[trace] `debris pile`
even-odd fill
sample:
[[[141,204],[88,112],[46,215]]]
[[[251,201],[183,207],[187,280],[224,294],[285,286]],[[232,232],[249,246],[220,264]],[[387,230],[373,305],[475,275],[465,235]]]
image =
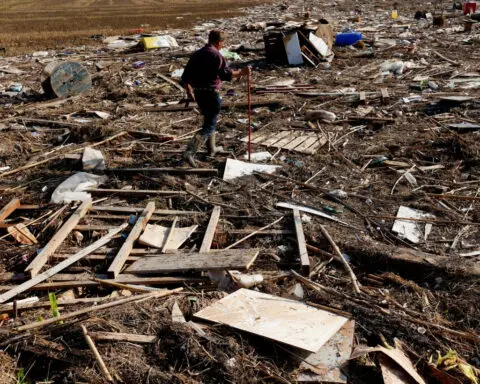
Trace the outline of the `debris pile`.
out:
[[[480,127],[480,31],[475,23],[478,13],[444,4],[416,4],[306,0],[297,4],[276,3],[251,7],[235,19],[207,21],[189,30],[168,30],[155,35],[104,38],[104,48],[74,47],[67,53],[48,51],[1,59],[0,69],[0,183],[1,193],[0,312],[0,382],[247,383],[259,382],[406,383],[477,383],[480,364],[479,245],[480,169],[478,135]],[[224,54],[235,68],[252,65],[252,136],[249,132],[247,85],[242,81],[224,84],[218,134],[225,149],[213,159],[199,151],[200,168],[187,168],[181,157],[190,138],[199,130],[200,116],[195,103],[186,104],[184,91],[178,80],[191,53],[202,46],[211,28],[229,30]]]

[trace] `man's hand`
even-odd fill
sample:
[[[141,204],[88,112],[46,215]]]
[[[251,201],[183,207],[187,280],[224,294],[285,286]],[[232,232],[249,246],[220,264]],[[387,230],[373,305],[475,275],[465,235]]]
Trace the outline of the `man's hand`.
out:
[[[243,76],[246,76],[251,75],[252,71],[252,67],[250,66],[246,66],[248,67],[243,68],[240,73],[242,77]]]

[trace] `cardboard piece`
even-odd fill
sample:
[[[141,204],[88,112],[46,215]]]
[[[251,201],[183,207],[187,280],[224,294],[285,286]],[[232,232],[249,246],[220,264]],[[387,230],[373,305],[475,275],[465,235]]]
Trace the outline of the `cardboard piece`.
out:
[[[331,25],[329,24],[321,24],[318,28],[315,33],[315,35],[323,40],[327,45],[330,49],[332,48],[335,40],[333,29]]]
[[[315,353],[324,345],[347,323],[348,319],[307,305],[300,302],[270,295],[246,289],[241,289],[195,314],[196,318],[223,324],[291,346],[304,350]]]
[[[388,349],[381,346],[378,346],[373,348],[361,347],[356,348],[352,354],[351,359],[355,359],[369,353],[380,353],[384,355],[380,359],[380,363],[385,384],[401,384],[413,382],[419,384],[426,384],[422,377],[418,374],[409,358],[399,349]],[[399,368],[404,372],[397,372]],[[405,374],[409,376],[406,378]]]

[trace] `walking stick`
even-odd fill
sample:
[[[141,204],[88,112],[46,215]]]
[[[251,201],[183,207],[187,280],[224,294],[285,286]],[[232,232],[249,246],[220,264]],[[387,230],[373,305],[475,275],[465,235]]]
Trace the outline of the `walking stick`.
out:
[[[248,160],[250,163],[251,159],[251,133],[252,129],[251,124],[251,84],[250,73],[249,71],[247,77],[248,97]]]

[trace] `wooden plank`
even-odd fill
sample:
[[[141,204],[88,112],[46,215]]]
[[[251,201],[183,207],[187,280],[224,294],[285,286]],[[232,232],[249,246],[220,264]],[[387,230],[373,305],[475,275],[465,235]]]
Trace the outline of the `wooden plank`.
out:
[[[89,332],[90,336],[97,341],[110,341],[129,342],[143,344],[149,344],[153,343],[157,341],[157,336],[143,335],[126,333],[106,332]]]
[[[87,213],[92,204],[92,199],[88,199],[81,204],[77,209],[51,239],[48,243],[29,265],[24,271],[32,277],[36,276],[43,266],[45,265],[49,258],[67,237],[73,229],[78,223]]]
[[[295,151],[303,153],[319,139],[316,137],[309,137],[300,145],[295,148],[294,151]]]
[[[172,167],[170,168],[110,168],[105,170],[105,172],[124,173],[140,173],[144,172],[149,173],[160,173],[183,174],[187,174],[210,175],[218,175],[218,170],[214,168],[213,169],[199,168],[179,168]]]
[[[388,89],[386,88],[381,88],[381,96],[382,100],[384,103],[388,102],[389,96]]]
[[[256,135],[256,137],[252,139],[252,143],[254,143],[254,144],[262,142],[264,140],[270,136],[267,134],[259,134],[261,135]],[[248,139],[247,140],[248,142]]]
[[[205,253],[209,251],[215,234],[216,229],[219,219],[221,211],[221,207],[215,206],[212,212],[202,243],[200,249],[200,253]]]
[[[293,132],[289,132],[289,135],[280,140],[271,146],[278,148],[283,148],[284,145],[286,145],[295,139],[297,135],[297,133]]]
[[[128,274],[121,274],[115,279],[107,279],[106,282],[114,282],[138,285],[181,285],[187,283],[204,283],[208,281],[208,279],[197,277],[141,277]],[[57,281],[45,283],[41,283],[31,288],[32,291],[37,291],[63,289],[68,289],[80,287],[85,288],[96,288],[101,285],[98,281],[90,280],[72,280],[70,281]],[[15,285],[0,285],[0,292],[4,292],[12,289],[16,287]],[[108,277],[104,275],[99,275],[99,277]]]
[[[184,195],[187,193],[184,191],[176,191],[154,190],[132,190],[110,189],[88,189],[85,191],[95,195],[114,195],[133,196],[137,196],[160,195],[170,196],[179,195]]]
[[[326,137],[324,136],[320,136],[317,141],[313,143],[310,147],[305,150],[304,153],[309,154],[315,154],[318,150],[320,148],[324,146],[327,142],[328,141]]]
[[[129,235],[120,249],[111,265],[108,270],[108,275],[113,278],[116,278],[120,272],[133,247],[134,242],[139,238],[141,234],[153,213],[155,209],[155,202],[149,202],[132,229]]]
[[[87,298],[71,299],[67,300],[57,299],[57,303],[59,307],[69,306],[90,303],[88,304],[112,300],[112,296],[104,296],[102,297],[95,297]],[[17,308],[19,310],[24,310],[40,308],[50,308],[51,306],[50,301],[39,301],[41,302],[27,303],[18,303]],[[13,312],[13,303],[9,303],[0,305],[0,313],[9,312]]]
[[[0,210],[0,222],[1,222],[10,216],[15,210],[19,209],[19,208],[21,204],[20,200],[16,198],[14,198],[6,205]]]
[[[283,146],[283,149],[287,150],[291,150],[298,146],[306,140],[309,136],[301,134],[303,135],[299,136],[286,145]]]
[[[310,262],[307,249],[306,244],[300,212],[298,208],[293,209],[293,214],[294,222],[297,238],[298,249],[301,262],[301,271],[304,276],[309,276],[310,272]]]
[[[141,275],[145,274],[168,273],[190,271],[201,271],[231,269],[247,269],[252,265],[259,253],[259,249],[231,249],[229,250],[223,250],[215,252],[182,254],[171,254],[163,256],[148,257],[140,260],[131,265],[127,270],[127,272]]]
[[[111,241],[113,237],[119,233],[128,226],[128,224],[124,224],[108,234],[104,236],[83,250],[79,252],[50,269],[36,276],[17,287],[1,295],[0,296],[0,303],[3,303],[23,292],[40,283],[78,261],[90,253]]]
[[[164,244],[161,249],[161,253],[165,253],[167,249],[167,247],[174,234],[175,230],[175,227],[178,220],[178,217],[175,217],[173,221],[170,229],[167,236]]]
[[[361,91],[359,94],[359,102],[363,104],[366,102],[366,93],[365,91]]]
[[[199,312],[194,315],[195,318],[222,324],[297,348],[315,353],[334,335],[347,323],[348,319],[334,314],[305,305],[304,303],[246,289],[240,289]]]
[[[279,133],[273,133],[268,140],[263,141],[261,144],[262,145],[267,146],[271,146],[282,139],[290,134],[290,131],[283,131]]]
[[[135,207],[103,206],[98,206],[94,205],[90,210],[92,212],[110,212],[127,213],[131,213],[133,214],[141,212],[144,210],[144,207]],[[193,211],[170,210],[161,209],[154,210],[154,214],[159,215],[194,215],[203,214],[203,212]]]

